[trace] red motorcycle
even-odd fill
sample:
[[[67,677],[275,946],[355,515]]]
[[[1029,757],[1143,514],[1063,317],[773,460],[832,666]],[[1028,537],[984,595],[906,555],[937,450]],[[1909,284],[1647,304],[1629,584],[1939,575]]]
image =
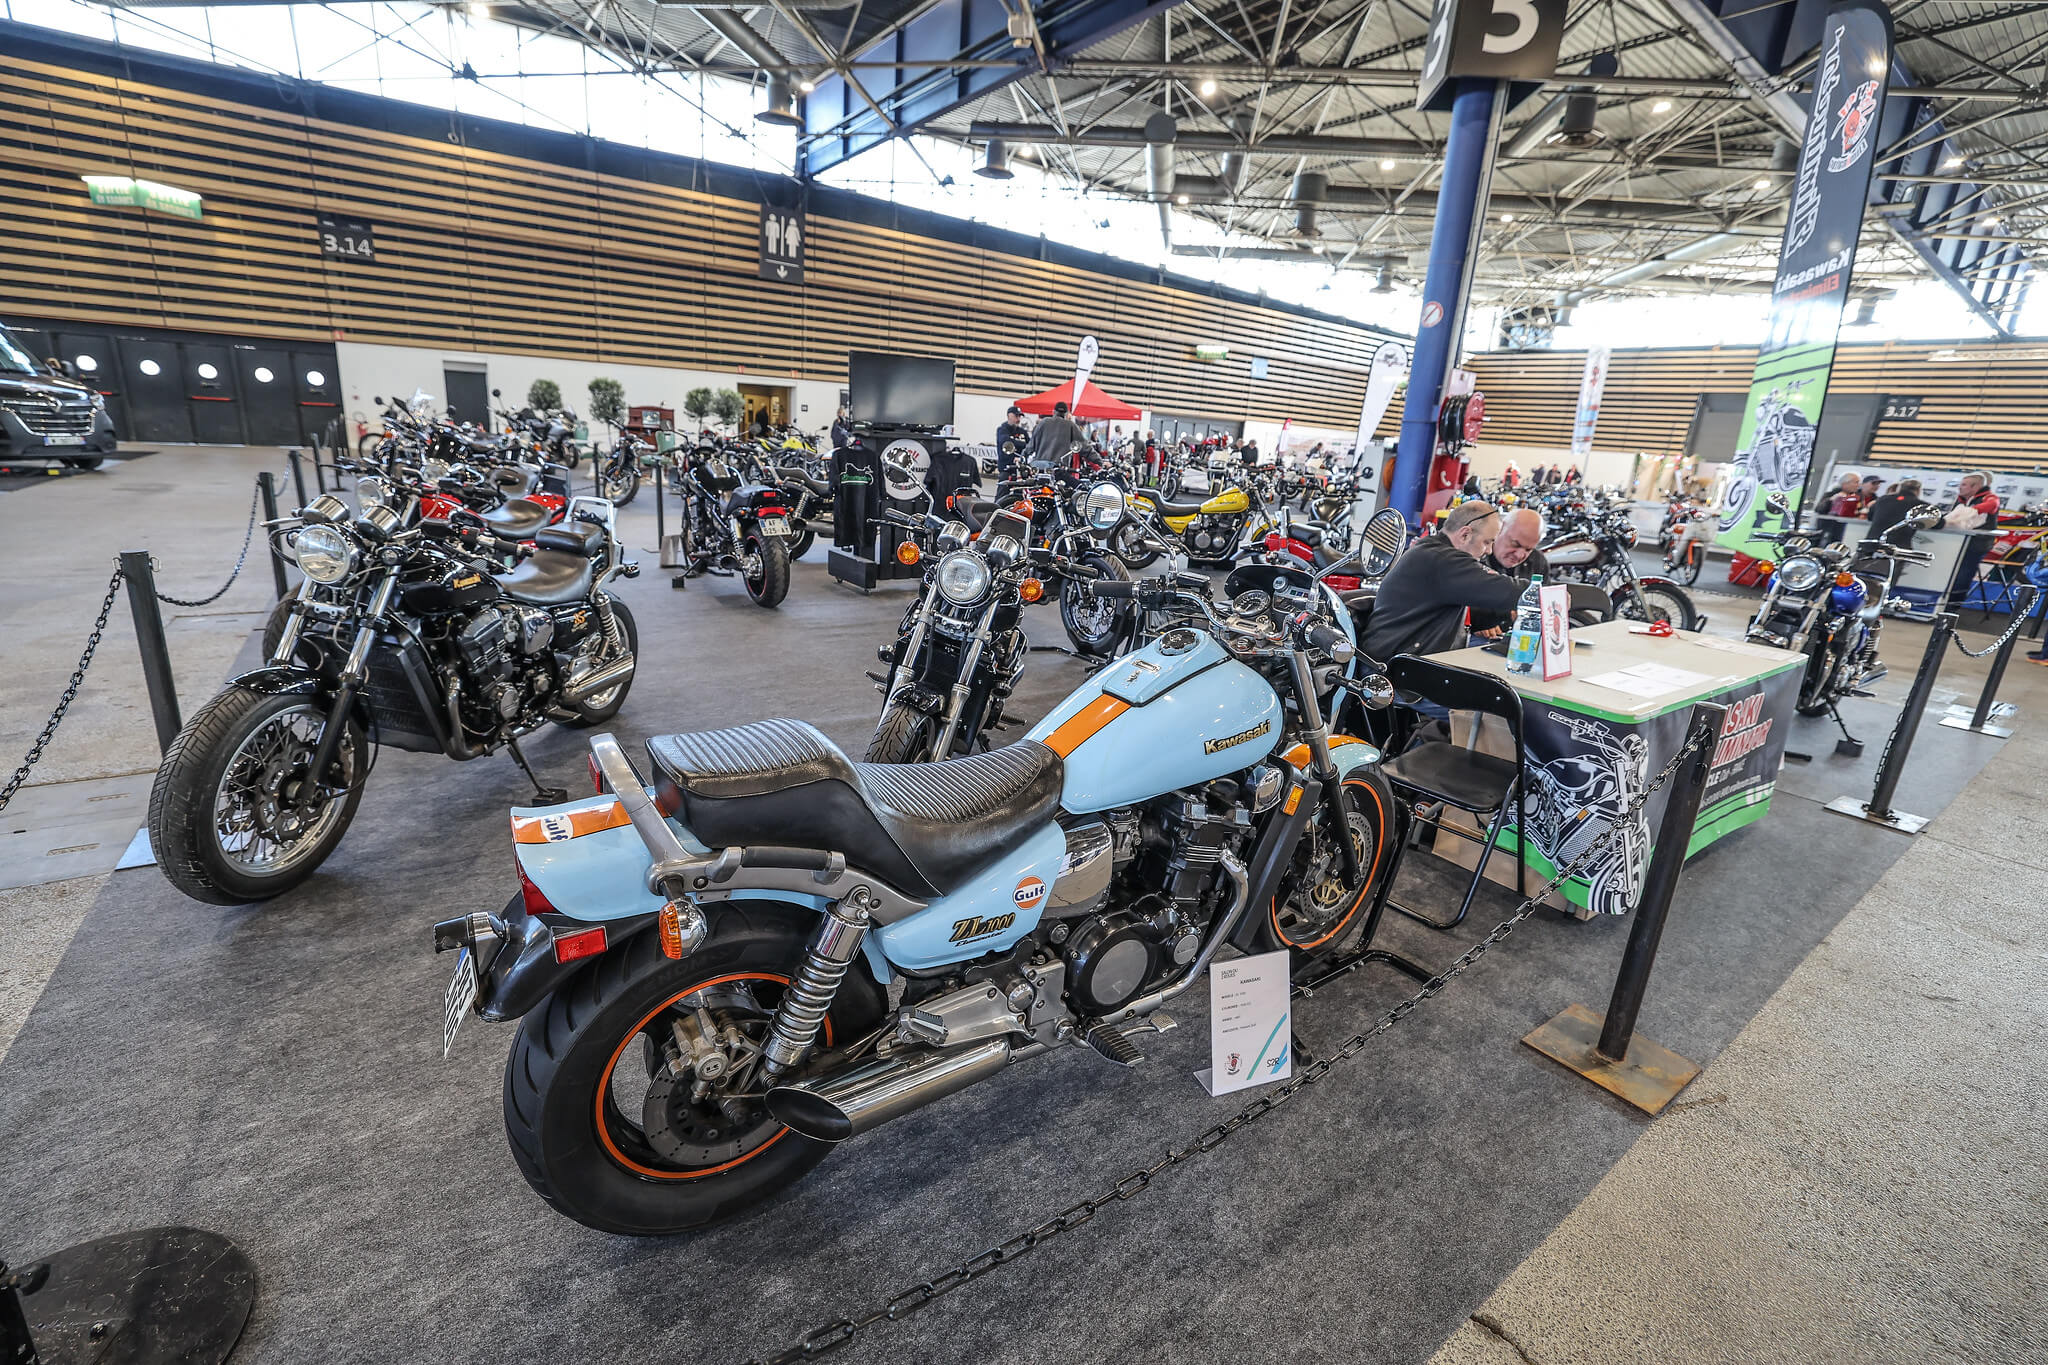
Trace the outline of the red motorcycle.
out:
[[[1301,561],[1312,570],[1319,572],[1344,559],[1347,553],[1343,548],[1324,545],[1322,530],[1310,524],[1292,524],[1283,529],[1269,532],[1261,543],[1268,554],[1285,554]],[[1354,591],[1362,587],[1362,578],[1356,574],[1329,574],[1322,580],[1338,592]]]

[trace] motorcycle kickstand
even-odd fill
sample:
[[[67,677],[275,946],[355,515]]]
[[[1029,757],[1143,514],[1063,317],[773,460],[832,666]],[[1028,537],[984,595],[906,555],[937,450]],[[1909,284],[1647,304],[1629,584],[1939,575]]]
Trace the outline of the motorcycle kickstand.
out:
[[[567,789],[544,786],[535,774],[516,739],[507,740],[507,748],[516,763],[535,788],[536,804],[549,805],[559,804],[568,800]]]
[[[1843,756],[1858,757],[1864,752],[1864,744],[1850,733],[1838,710],[1836,703],[1830,702],[1828,712],[1844,736],[1835,746],[1835,752]]]

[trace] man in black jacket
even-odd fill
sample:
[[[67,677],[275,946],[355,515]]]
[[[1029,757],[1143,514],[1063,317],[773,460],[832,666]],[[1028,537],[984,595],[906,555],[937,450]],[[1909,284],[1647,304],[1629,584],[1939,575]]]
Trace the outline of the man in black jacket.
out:
[[[1380,587],[1363,645],[1365,656],[1382,664],[1399,654],[1427,655],[1455,648],[1464,642],[1467,609],[1513,614],[1524,585],[1515,579],[1490,571],[1480,561],[1497,540],[1501,529],[1498,509],[1483,501],[1467,501],[1450,510],[1441,532],[1421,539],[1399,557]]]
[[[1011,442],[1017,442],[1020,451],[1029,439],[1029,432],[1022,422],[1023,413],[1018,406],[1012,404],[1007,411],[1005,421],[998,427],[995,438],[996,456],[999,478],[1007,480],[1011,476],[1016,455],[1008,449]]]
[[[1503,514],[1499,520],[1499,530],[1491,548],[1481,561],[1484,567],[1514,580],[1520,588],[1525,588],[1533,576],[1549,576],[1547,558],[1539,548],[1544,532],[1542,517],[1532,509],[1518,508]],[[1470,616],[1470,628],[1474,634],[1506,628],[1513,624],[1513,613],[1496,613],[1475,609]]]
[[[1039,421],[1033,430],[1027,454],[1034,463],[1042,461],[1064,466],[1073,447],[1083,443],[1084,438],[1079,425],[1068,417],[1068,403],[1056,401],[1054,414]]]

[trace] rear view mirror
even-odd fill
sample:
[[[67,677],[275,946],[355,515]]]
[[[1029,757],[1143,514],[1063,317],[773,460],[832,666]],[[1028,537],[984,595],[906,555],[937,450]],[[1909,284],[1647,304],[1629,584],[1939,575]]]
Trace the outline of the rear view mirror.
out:
[[[493,388],[491,391],[491,396],[495,398],[502,397],[502,391],[498,388]]]

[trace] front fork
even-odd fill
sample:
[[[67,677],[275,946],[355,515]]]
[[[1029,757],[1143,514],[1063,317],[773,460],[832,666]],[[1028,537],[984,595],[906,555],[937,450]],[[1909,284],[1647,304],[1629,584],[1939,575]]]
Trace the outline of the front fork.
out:
[[[993,598],[985,609],[973,637],[962,655],[958,672],[950,690],[950,698],[942,729],[934,748],[934,760],[943,760],[949,756],[954,738],[971,697],[972,681],[987,640],[995,611]]]
[[[318,798],[326,773],[335,760],[357,696],[367,677],[367,657],[374,643],[377,626],[388,609],[399,574],[395,567],[386,569],[374,588],[355,638],[341,670],[338,687],[324,723],[306,781],[294,805],[309,815]],[[286,634],[295,640],[295,632],[288,626]],[[294,612],[294,624],[301,618]]]
[[[1348,796],[1330,752],[1328,727],[1320,712],[1313,673],[1305,652],[1296,648],[1291,655],[1291,668],[1304,730],[1304,740],[1310,750],[1311,769],[1322,785],[1322,797],[1328,804],[1334,825],[1345,886],[1359,886],[1365,877],[1350,833]]]

